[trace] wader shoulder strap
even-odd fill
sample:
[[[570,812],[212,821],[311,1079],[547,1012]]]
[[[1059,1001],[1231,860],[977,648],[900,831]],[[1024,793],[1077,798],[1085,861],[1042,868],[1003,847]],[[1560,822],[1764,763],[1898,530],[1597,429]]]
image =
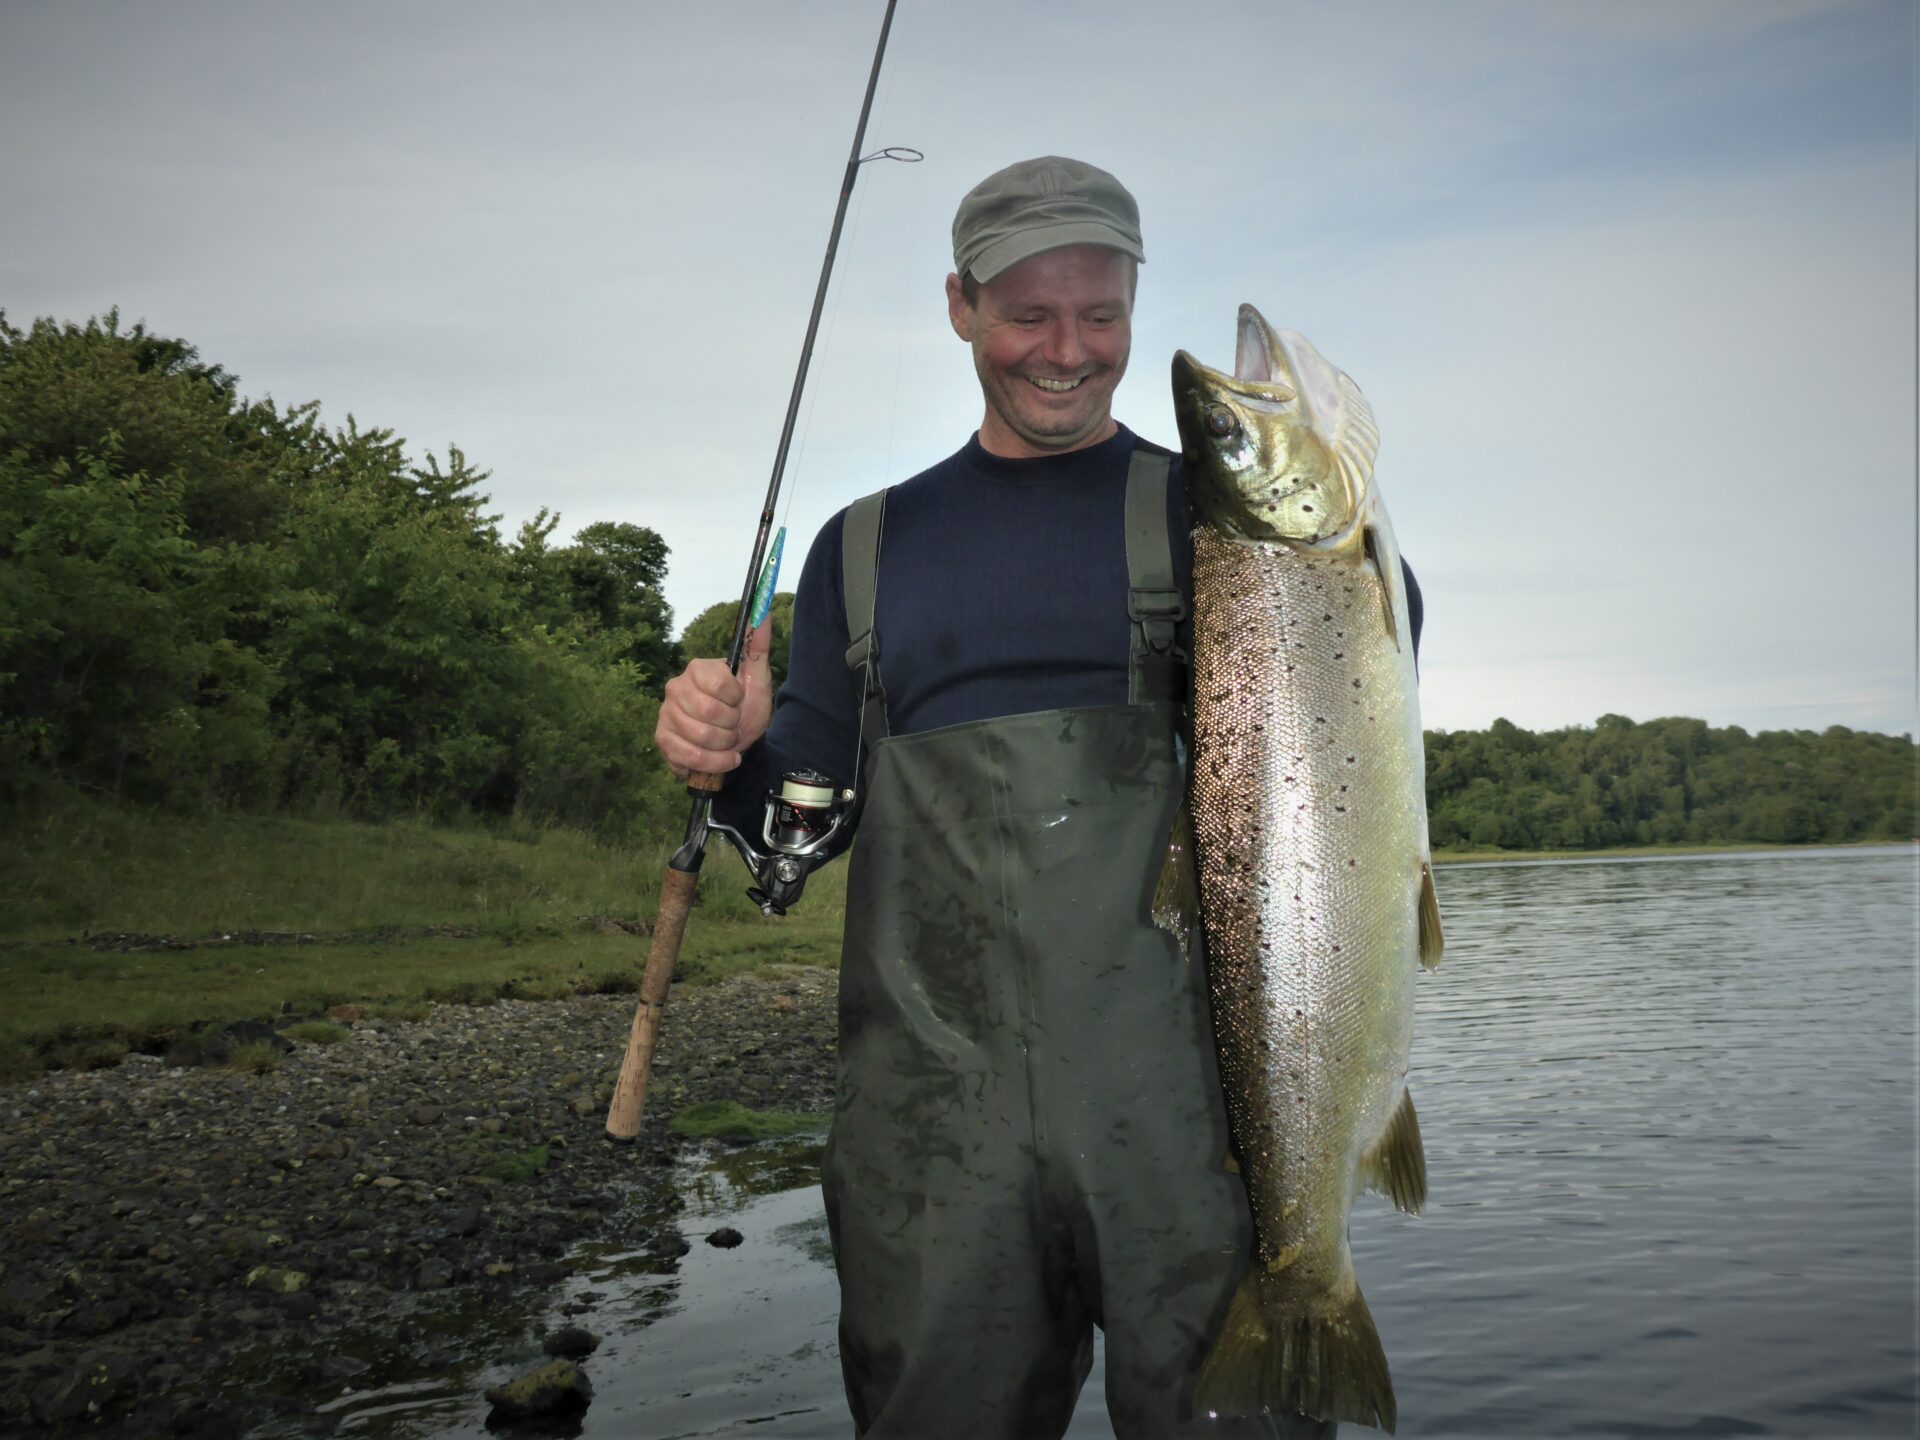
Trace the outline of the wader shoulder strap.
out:
[[[1129,701],[1135,703],[1184,700],[1186,658],[1177,645],[1177,625],[1188,615],[1187,601],[1177,586],[1167,522],[1167,494],[1171,457],[1136,447],[1131,458],[1125,506],[1126,553],[1129,579],[1128,614],[1134,625],[1130,646]]]
[[[879,652],[874,626],[877,589],[877,569],[887,491],[883,489],[854,502],[844,514],[842,540],[842,573],[847,625],[851,643],[845,654],[846,666],[860,678],[861,730],[862,748],[886,737],[888,730],[879,666]]]

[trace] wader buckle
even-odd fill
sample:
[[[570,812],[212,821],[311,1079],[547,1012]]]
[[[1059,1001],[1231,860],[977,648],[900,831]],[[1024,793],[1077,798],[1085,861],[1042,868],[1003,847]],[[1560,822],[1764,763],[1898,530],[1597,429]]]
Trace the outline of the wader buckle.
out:
[[[1188,617],[1189,609],[1184,595],[1177,590],[1153,590],[1131,589],[1128,596],[1128,616],[1140,625],[1149,646],[1155,654],[1166,654],[1174,648],[1178,623]]]

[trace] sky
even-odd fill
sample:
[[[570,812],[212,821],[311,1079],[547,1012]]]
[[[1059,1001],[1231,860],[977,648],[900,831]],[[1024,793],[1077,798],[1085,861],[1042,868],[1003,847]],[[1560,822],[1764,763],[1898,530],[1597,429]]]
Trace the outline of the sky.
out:
[[[1057,152],[1112,169],[1140,200],[1147,256],[1116,416],[1146,437],[1176,446],[1166,368],[1176,348],[1228,369],[1240,302],[1307,336],[1367,392],[1383,434],[1376,479],[1427,601],[1420,701],[1429,728],[1589,725],[1606,713],[1775,728],[1916,730],[1916,4],[1867,0],[1352,0],[1348,3],[904,0],[896,15],[864,148],[914,146],[926,160],[861,166],[784,485],[791,586],[802,550],[840,506],[951,454],[982,416],[968,349],[947,328],[943,294],[954,205],[978,179],[1017,159]],[[544,508],[562,516],[558,539],[601,519],[652,526],[672,548],[667,594],[681,622],[740,592],[885,4],[554,0],[544,3],[0,0],[0,304],[13,324],[121,311],[238,375],[242,392],[397,431],[418,457],[457,445],[479,466],[508,533]]]

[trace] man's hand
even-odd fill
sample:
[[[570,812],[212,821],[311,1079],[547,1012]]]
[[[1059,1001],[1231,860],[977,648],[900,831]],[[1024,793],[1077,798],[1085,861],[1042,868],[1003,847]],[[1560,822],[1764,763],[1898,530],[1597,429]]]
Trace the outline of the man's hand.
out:
[[[666,685],[654,737],[656,745],[674,773],[683,780],[696,771],[719,775],[737,768],[743,752],[766,732],[772,713],[770,661],[771,617],[749,634],[737,678],[722,659],[696,659]]]

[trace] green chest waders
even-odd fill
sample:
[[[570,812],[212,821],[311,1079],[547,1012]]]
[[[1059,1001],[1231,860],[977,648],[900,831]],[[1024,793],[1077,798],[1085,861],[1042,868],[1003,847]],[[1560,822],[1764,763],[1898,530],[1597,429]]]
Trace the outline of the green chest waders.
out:
[[[1093,1324],[1105,1330],[1108,1413],[1121,1440],[1190,1435],[1327,1436],[1333,1427],[1256,1421],[1186,1424],[1193,1381],[1252,1244],[1243,1184],[1222,1167],[1229,1146],[1203,975],[1147,913],[1183,781],[1176,740],[1174,621],[1179,613],[1165,524],[1166,460],[1137,451],[1126,504],[1135,704],[1033,713],[876,740],[865,773],[865,806],[852,859],[840,987],[839,1094],[822,1176],[842,1298],[840,1357],[857,1433],[874,1440],[1032,1440],[1064,1431],[1091,1363]],[[872,610],[881,500],[850,511],[846,539],[851,664],[867,677],[866,736],[885,735]]]

